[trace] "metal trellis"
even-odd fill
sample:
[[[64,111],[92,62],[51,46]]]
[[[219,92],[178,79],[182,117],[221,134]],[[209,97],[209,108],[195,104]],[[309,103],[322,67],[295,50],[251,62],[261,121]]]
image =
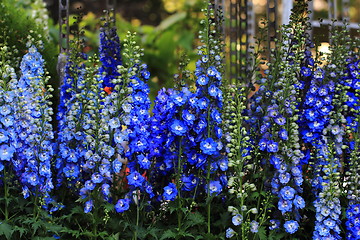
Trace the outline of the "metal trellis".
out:
[[[232,82],[242,81],[247,78],[247,74],[248,60],[250,56],[251,48],[249,47],[254,35],[254,13],[252,7],[252,1],[244,0],[230,0],[229,7],[229,12],[230,24],[229,29],[229,37],[230,43],[229,47],[230,53],[230,78]]]
[[[60,53],[58,57],[57,69],[59,76],[60,82],[60,86],[61,84],[62,86],[65,69],[66,59],[66,55],[69,50],[69,0],[59,0],[59,41]]]

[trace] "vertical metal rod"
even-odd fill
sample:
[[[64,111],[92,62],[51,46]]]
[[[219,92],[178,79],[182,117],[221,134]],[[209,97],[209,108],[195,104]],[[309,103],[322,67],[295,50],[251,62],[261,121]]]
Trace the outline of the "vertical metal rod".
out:
[[[332,24],[331,22],[334,18],[335,20],[334,11],[333,13],[334,9],[334,5],[336,5],[336,0],[329,0],[328,3],[328,20],[330,20],[328,28],[329,30],[328,36],[329,42],[329,44],[332,44],[332,33],[331,35],[332,29]]]
[[[230,49],[230,55],[229,53],[230,59],[230,79],[232,82],[236,81],[237,76],[238,72],[238,60],[237,55],[238,49],[237,51],[238,39],[238,12],[237,10],[238,0],[230,0],[230,6],[229,10],[230,20],[230,27],[229,31],[230,39],[230,45],[229,43]]]
[[[254,58],[253,60],[254,55],[252,53],[254,52],[254,48],[250,48],[250,46],[254,44],[255,28],[255,16],[253,6],[253,2],[248,0],[246,1],[247,13],[247,45],[246,49],[247,63],[247,73],[248,73],[253,69],[251,69],[253,65],[252,65]],[[247,74],[248,82],[249,83],[253,83],[253,80],[251,75]]]
[[[238,76],[243,80],[241,81],[247,81],[246,77],[247,67],[247,60],[248,54],[247,56],[248,50],[248,30],[247,32],[248,26],[247,5],[247,0],[241,0],[239,6],[240,10],[239,14],[240,26],[239,45],[240,43],[239,56],[239,72]]]
[[[67,59],[67,54],[69,50],[69,33],[70,29],[69,24],[69,0],[59,0],[59,50],[60,52],[58,56],[57,69],[57,70],[59,77],[59,85],[61,86],[63,83],[63,81],[65,73],[65,67]]]
[[[69,0],[59,0],[59,37],[60,53],[63,53],[68,51],[69,47]]]
[[[278,3],[277,5],[277,0],[267,0],[267,7],[268,27],[268,59],[270,62],[271,58],[271,49],[275,48],[275,42],[277,27],[277,9]]]
[[[308,3],[308,7],[310,12],[309,17],[311,24],[312,25],[310,30],[308,30],[310,37],[311,41],[313,38],[313,33],[314,25],[313,27],[314,15],[314,4],[313,6],[314,2],[313,4],[314,1],[309,1]]]

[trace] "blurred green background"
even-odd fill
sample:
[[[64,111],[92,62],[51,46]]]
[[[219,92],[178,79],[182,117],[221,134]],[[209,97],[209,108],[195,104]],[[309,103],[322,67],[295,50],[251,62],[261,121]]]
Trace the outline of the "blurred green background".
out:
[[[144,55],[143,60],[148,66],[152,76],[150,82],[151,95],[153,99],[158,90],[162,87],[173,87],[173,76],[177,73],[182,54],[186,53],[190,60],[189,69],[195,69],[197,38],[197,34],[200,29],[199,19],[203,17],[201,10],[205,2],[201,0],[166,0],[138,1],[125,0],[116,2],[116,25],[121,41],[125,36],[127,31],[137,32],[137,41],[144,50]],[[83,30],[87,45],[84,51],[90,54],[98,52],[100,19],[106,6],[106,1],[101,1],[85,0],[83,1],[70,1],[70,11],[74,16],[79,14],[83,16],[79,26]],[[48,1],[47,4],[50,15],[54,22],[58,19],[58,1]],[[75,20],[72,16],[69,24],[74,25]],[[57,31],[57,26],[53,24],[54,33]],[[58,36],[55,33],[52,37],[57,40]]]
[[[194,69],[196,58],[196,48],[199,44],[197,34],[200,29],[199,19],[204,17],[201,13],[201,8],[204,4],[204,0],[117,0],[116,9],[116,24],[120,38],[123,39],[127,31],[138,32],[138,43],[144,50],[144,62],[148,64],[152,77],[150,83],[150,87],[153,96],[161,87],[171,87],[173,83],[173,75],[177,73],[177,67],[184,52],[188,55],[191,60],[189,66],[190,70]],[[18,51],[17,56],[21,57],[26,51],[27,36],[30,32],[34,39],[44,41],[44,48],[42,52],[47,63],[47,67],[52,77],[52,84],[56,87],[58,81],[56,71],[59,38],[58,27],[59,0],[0,0],[1,7],[0,22],[0,44],[6,37],[10,45],[17,46]],[[70,12],[72,16],[82,15],[82,19],[78,26],[85,31],[86,48],[83,50],[91,54],[98,52],[100,18],[106,8],[106,0],[70,0]],[[260,18],[266,16],[266,0],[252,0],[255,17],[255,31],[259,25]],[[314,19],[327,17],[328,1],[324,0],[313,0],[314,6]],[[360,0],[350,0],[349,15],[351,22],[360,22]],[[314,35],[322,42],[326,41],[328,27],[323,27],[314,30]],[[70,16],[70,21],[74,29],[74,18]],[[224,0],[225,5],[229,6],[230,1],[237,0]],[[341,1],[338,1],[338,10],[342,9]],[[278,1],[280,14],[282,1]],[[230,9],[225,6],[226,17]]]

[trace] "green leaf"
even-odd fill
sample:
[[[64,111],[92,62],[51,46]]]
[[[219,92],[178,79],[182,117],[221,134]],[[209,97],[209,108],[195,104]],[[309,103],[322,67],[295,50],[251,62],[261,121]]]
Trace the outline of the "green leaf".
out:
[[[200,225],[205,224],[205,219],[202,215],[202,214],[198,212],[193,212],[195,213],[189,213],[186,220],[187,220],[184,225],[185,225],[185,228],[192,227],[196,225]]]
[[[33,233],[36,233],[39,228],[41,227],[42,223],[37,221],[35,222],[33,222],[33,224],[31,226],[33,230]]]
[[[28,231],[28,229],[22,227],[16,226],[14,226],[13,230],[14,232],[18,232],[20,236],[21,240],[24,233],[25,235]]]
[[[260,240],[266,240],[267,238],[266,231],[264,226],[260,226],[262,227],[259,227],[257,234],[259,236]]]
[[[164,20],[158,25],[156,29],[159,31],[162,31],[169,28],[171,26],[180,21],[185,19],[187,17],[187,13],[185,12],[178,12],[180,13],[176,13],[170,16]]]
[[[204,233],[204,238],[208,240],[219,240],[219,237],[214,235],[210,233],[206,233],[205,235]]]
[[[166,230],[162,235],[160,239],[160,240],[167,239],[171,239],[176,238],[177,234],[177,233],[174,232],[169,229],[170,230]]]
[[[54,240],[54,237],[33,237],[35,238],[31,238],[34,240]]]
[[[1,222],[0,225],[0,236],[3,235],[7,238],[5,239],[10,239],[12,235],[14,230],[13,231],[12,226],[4,222]]]

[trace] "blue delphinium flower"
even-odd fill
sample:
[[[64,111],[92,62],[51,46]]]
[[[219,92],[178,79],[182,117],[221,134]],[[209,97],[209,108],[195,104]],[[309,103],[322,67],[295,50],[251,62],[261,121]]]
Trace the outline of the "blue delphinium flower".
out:
[[[220,89],[222,77],[221,56],[221,47],[216,45],[207,46],[204,41],[204,46],[199,47],[199,54],[202,57],[197,61],[195,73],[196,91],[192,92],[185,84],[181,84],[174,89],[160,90],[156,99],[154,109],[154,114],[151,122],[152,133],[150,139],[151,144],[150,159],[155,162],[156,170],[152,177],[151,181],[158,183],[163,182],[165,187],[173,178],[180,196],[185,197],[203,197],[198,193],[205,192],[209,196],[212,194],[218,195],[223,190],[226,185],[227,180],[223,173],[227,170],[227,162],[222,154],[225,149],[222,142],[223,133],[221,129],[222,121],[221,111],[223,98],[221,89]],[[161,187],[157,190],[162,191]]]
[[[51,162],[54,152],[52,139],[54,138],[51,122],[51,116],[53,112],[50,101],[51,93],[46,84],[49,79],[45,76],[44,61],[36,47],[31,46],[27,54],[24,55],[20,65],[21,75],[16,89],[18,93],[19,105],[16,113],[14,117],[15,131],[17,135],[16,161],[21,164],[18,170],[21,175],[20,181],[23,185],[23,191],[25,199],[30,195],[36,195],[43,199],[43,207],[47,207],[53,201],[49,194],[54,187],[52,181]]]
[[[358,134],[360,125],[359,124],[360,117],[359,100],[359,84],[360,80],[358,76],[360,71],[360,62],[359,58],[348,58],[347,63],[346,70],[341,82],[347,88],[346,97],[344,100],[344,104],[347,108],[345,112],[347,128],[346,132],[348,133],[347,139],[348,151],[345,152],[345,161],[349,178],[346,182],[347,188],[347,193],[348,205],[346,211],[346,239],[360,239],[360,208],[359,193],[360,193],[358,180],[359,156],[359,134]],[[337,128],[334,132],[338,132]]]
[[[115,205],[115,208],[116,212],[120,213],[124,212],[128,210],[130,206],[130,199],[119,199]]]
[[[341,209],[338,191],[338,184],[337,175],[341,165],[339,159],[343,149],[342,136],[345,132],[341,126],[344,118],[339,114],[335,116],[334,112],[340,109],[338,96],[335,92],[335,87],[337,79],[332,73],[333,63],[323,68],[317,67],[313,74],[309,78],[311,79],[309,89],[305,96],[303,115],[298,122],[301,126],[301,136],[307,147],[314,153],[312,156],[314,163],[314,176],[312,182],[313,191],[316,197],[314,204],[316,212],[315,215],[315,226],[313,234],[313,239],[321,239],[325,238],[340,239],[340,219]]]
[[[13,117],[17,110],[18,101],[16,88],[17,84],[17,77],[14,69],[11,65],[11,61],[12,55],[9,51],[9,48],[4,44],[0,44],[0,55],[2,59],[0,63],[0,77],[1,75],[0,83],[1,81],[0,88],[0,176],[4,177],[3,176],[9,172],[12,167],[16,173],[19,177],[23,168],[25,163],[17,159],[13,157],[16,151],[17,143],[17,134],[15,133],[15,129],[16,125]],[[8,166],[12,166],[10,170]]]
[[[163,196],[165,200],[168,200],[173,201],[175,198],[178,192],[176,187],[174,183],[170,183],[168,186],[164,187],[164,191]]]
[[[214,194],[217,195],[220,193],[221,193],[222,189],[222,185],[221,185],[220,181],[210,181],[209,188],[209,190],[208,190],[211,196],[212,195]]]
[[[285,230],[289,233],[292,234],[296,232],[298,230],[299,226],[298,222],[293,220],[288,220],[290,221],[286,221],[284,225]]]
[[[259,90],[251,97],[250,101],[249,118],[248,122],[251,126],[251,130],[257,144],[258,150],[261,154],[261,164],[267,174],[270,190],[274,196],[275,205],[278,211],[273,211],[275,217],[279,217],[279,219],[272,219],[273,225],[270,230],[282,230],[290,234],[294,234],[300,227],[294,228],[292,232],[288,230],[284,223],[288,221],[294,221],[299,227],[301,216],[300,212],[305,206],[301,200],[303,178],[301,169],[302,165],[301,159],[305,156],[300,150],[299,127],[297,120],[299,117],[299,106],[296,99],[300,97],[300,92],[304,87],[304,83],[298,79],[299,74],[308,77],[313,73],[307,63],[302,66],[302,61],[306,61],[308,52],[303,49],[294,50],[294,46],[298,46],[299,41],[304,41],[303,34],[306,27],[291,21],[289,25],[283,27],[283,41],[279,44],[276,54],[279,60],[274,62],[266,72],[266,77],[259,79]]]
[[[250,222],[250,232],[255,233],[257,233],[258,232],[259,224],[257,221],[253,220]]]
[[[218,144],[211,138],[208,138],[206,139],[200,143],[200,148],[204,154],[210,155],[214,155],[217,154],[218,150],[217,149]]]
[[[67,186],[72,186],[81,178],[80,176],[82,172],[80,171],[81,167],[84,163],[84,150],[82,144],[84,138],[82,126],[81,122],[87,122],[87,117],[84,112],[82,98],[88,99],[89,97],[82,90],[85,84],[85,66],[82,62],[86,59],[86,55],[76,53],[77,49],[73,49],[67,59],[64,71],[64,78],[60,87],[60,100],[57,117],[58,122],[57,147],[57,156],[55,166],[57,173],[57,186],[59,187],[63,184]]]
[[[235,234],[236,233],[232,228],[228,228],[226,231],[226,238],[232,238]]]
[[[178,120],[174,120],[171,125],[170,128],[171,126],[171,131],[176,135],[180,136],[184,135],[187,131],[187,127],[182,121]]]
[[[279,228],[280,226],[280,221],[279,220],[271,219],[270,222],[271,225],[269,227],[270,230],[274,230]]]
[[[119,37],[116,32],[116,27],[111,26],[111,21],[107,21],[100,29],[100,35],[99,54],[100,60],[102,64],[99,70],[100,78],[102,81],[102,87],[106,90],[105,88],[113,88],[115,85],[112,80],[120,75],[117,68],[122,65],[122,61]]]
[[[150,118],[149,111],[150,107],[149,90],[147,83],[149,76],[146,64],[134,65],[129,71],[137,74],[132,76],[131,75],[128,87],[132,90],[126,103],[130,105],[131,107],[129,112],[125,114],[124,126],[126,126],[126,132],[128,135],[128,148],[122,155],[128,159],[128,166],[130,173],[127,178],[128,178],[131,192],[137,189],[152,196],[152,191],[148,192],[151,187],[149,182],[142,176],[149,168],[149,164],[145,161],[151,158],[149,157],[150,149]],[[133,72],[134,67],[138,70]]]
[[[240,226],[238,225],[242,224],[243,220],[243,216],[241,214],[237,214],[232,217],[232,223],[236,226]]]

